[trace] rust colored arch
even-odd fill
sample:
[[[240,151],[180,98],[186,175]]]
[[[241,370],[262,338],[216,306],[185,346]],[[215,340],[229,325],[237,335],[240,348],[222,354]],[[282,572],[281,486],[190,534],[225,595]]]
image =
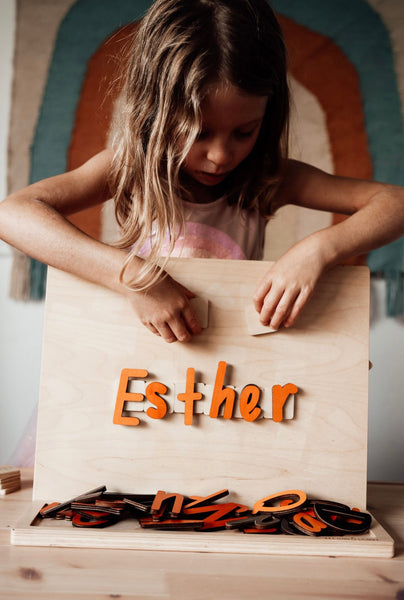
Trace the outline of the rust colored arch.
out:
[[[365,126],[359,80],[355,68],[338,46],[329,38],[311,30],[281,15],[277,15],[284,34],[289,55],[289,70],[294,77],[316,97],[324,112],[335,174],[342,176],[365,179],[371,179],[373,172],[372,162],[369,150]],[[363,255],[343,262],[345,264],[366,264],[366,256]],[[347,217],[334,213],[332,223],[338,223]]]
[[[68,169],[74,169],[105,148],[107,144],[108,134],[113,112],[114,104],[120,89],[120,76],[124,64],[125,48],[129,38],[136,29],[137,24],[131,24],[120,29],[105,40],[93,55],[88,63],[77,108],[67,159]],[[70,218],[71,222],[93,238],[100,239],[102,230],[101,204],[77,213]]]
[[[289,55],[289,69],[293,76],[316,97],[325,114],[334,167],[334,171],[337,175],[367,179],[372,178],[372,164],[367,141],[358,75],[354,67],[337,45],[330,38],[312,31],[281,15],[277,15],[285,37]]]

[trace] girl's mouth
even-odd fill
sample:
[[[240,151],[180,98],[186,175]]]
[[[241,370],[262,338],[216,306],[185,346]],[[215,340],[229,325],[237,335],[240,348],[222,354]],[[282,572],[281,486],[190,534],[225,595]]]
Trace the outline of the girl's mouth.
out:
[[[198,174],[200,179],[201,179],[205,182],[212,184],[215,184],[220,182],[229,174],[227,173],[212,173],[201,171],[199,171]]]

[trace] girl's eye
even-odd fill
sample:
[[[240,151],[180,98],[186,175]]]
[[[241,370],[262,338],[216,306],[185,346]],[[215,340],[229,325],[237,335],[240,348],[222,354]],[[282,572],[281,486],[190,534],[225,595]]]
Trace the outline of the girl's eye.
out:
[[[255,128],[253,129],[248,131],[244,131],[236,130],[235,133],[235,137],[237,137],[239,139],[247,139],[253,135],[255,130]]]
[[[246,131],[240,130],[234,130],[233,135],[236,139],[241,140],[246,140],[253,136],[255,132],[256,128],[255,127],[251,129]],[[201,130],[197,136],[196,140],[197,142],[207,140],[212,134],[212,132],[208,130]]]

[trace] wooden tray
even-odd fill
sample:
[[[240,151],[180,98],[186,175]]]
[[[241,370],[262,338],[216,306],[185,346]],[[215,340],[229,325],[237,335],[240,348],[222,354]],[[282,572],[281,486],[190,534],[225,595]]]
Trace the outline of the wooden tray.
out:
[[[124,520],[105,529],[84,530],[74,527],[69,521],[57,521],[53,519],[43,519],[37,515],[44,503],[36,502],[11,532],[11,541],[13,545],[78,547],[120,549],[203,552],[213,552],[237,554],[301,555],[316,556],[349,556],[383,558],[391,558],[394,554],[394,541],[374,518],[371,530],[366,534],[355,537],[348,536],[338,537],[321,537],[251,534],[244,534],[238,531],[194,532],[151,531],[142,529],[135,519]]]

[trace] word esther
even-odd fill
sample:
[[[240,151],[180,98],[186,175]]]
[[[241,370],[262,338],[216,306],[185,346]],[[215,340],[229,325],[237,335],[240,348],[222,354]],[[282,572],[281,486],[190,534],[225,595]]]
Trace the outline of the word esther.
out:
[[[194,414],[202,411],[195,408],[197,403],[204,401],[205,407],[202,412],[211,418],[217,418],[222,417],[229,420],[236,416],[248,422],[252,422],[264,416],[260,402],[262,398],[262,389],[254,384],[247,384],[240,391],[231,386],[225,386],[227,362],[219,361],[214,386],[202,385],[204,390],[210,390],[210,394],[200,392],[200,385],[195,380],[195,368],[188,368],[186,374],[186,380],[180,392],[177,385],[174,386],[176,392],[174,402],[183,406],[182,410],[173,411],[173,407],[167,397],[171,391],[167,385],[158,381],[149,382],[145,381],[149,374],[146,369],[123,369],[120,378],[114,411],[113,424],[136,426],[141,422],[138,417],[127,415],[127,404],[148,402],[149,406],[145,412],[150,419],[162,419],[170,412],[184,412],[184,425],[193,425]],[[297,394],[298,390],[297,386],[291,382],[284,385],[273,385],[270,391],[271,395],[271,417],[274,422],[283,422],[285,404],[289,397]],[[135,380],[143,381],[144,387],[143,391],[128,391],[130,384]],[[206,409],[206,400],[210,399],[210,407]]]

